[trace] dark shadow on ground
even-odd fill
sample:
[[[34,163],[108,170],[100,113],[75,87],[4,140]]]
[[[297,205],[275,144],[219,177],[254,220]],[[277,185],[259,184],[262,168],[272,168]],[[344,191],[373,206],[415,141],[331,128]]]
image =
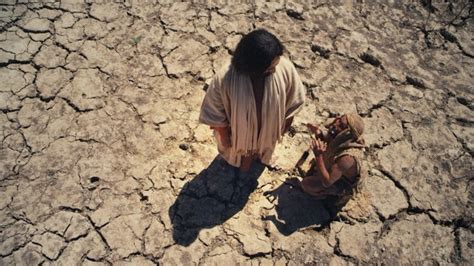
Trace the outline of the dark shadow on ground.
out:
[[[294,178],[288,179],[277,188],[264,194],[267,198],[269,197],[277,203],[275,207],[276,215],[270,215],[263,218],[275,224],[280,233],[287,236],[302,228],[313,227],[317,230],[321,229],[328,225],[333,220],[337,217],[337,214],[347,202],[343,203],[338,202],[339,199],[334,197],[323,199],[317,199],[303,192],[298,184],[298,178]]]
[[[259,163],[254,163],[248,173],[244,174],[239,174],[239,169],[230,165],[218,156],[217,156],[206,169],[202,171],[195,177],[184,185],[175,202],[169,209],[169,215],[173,225],[173,237],[175,242],[180,245],[187,246],[195,241],[200,231],[204,228],[211,228],[224,222],[242,209],[248,201],[249,196],[257,187],[257,179],[263,173],[265,166]]]

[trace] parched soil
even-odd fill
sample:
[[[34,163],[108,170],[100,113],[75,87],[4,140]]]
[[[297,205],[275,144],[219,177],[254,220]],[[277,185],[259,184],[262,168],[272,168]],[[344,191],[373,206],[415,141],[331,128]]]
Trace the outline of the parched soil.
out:
[[[0,5],[0,251],[0,265],[99,265],[110,264],[217,265],[250,264],[254,265],[349,264],[369,263],[398,264],[474,264],[473,154],[474,142],[474,7],[472,1],[368,1],[285,1],[236,4],[232,1],[131,1],[30,1],[1,0]],[[307,102],[275,153],[275,166],[269,169],[256,164],[248,175],[242,175],[219,159],[211,130],[197,121],[205,90],[214,73],[226,64],[242,35],[256,28],[266,28],[281,39],[287,50],[285,54],[296,66],[307,90]],[[291,181],[301,175],[294,165],[310,144],[305,122],[318,123],[343,112],[358,112],[365,118],[367,150],[365,163],[368,173],[361,190],[343,208],[336,208],[329,200],[316,200],[302,193]]]

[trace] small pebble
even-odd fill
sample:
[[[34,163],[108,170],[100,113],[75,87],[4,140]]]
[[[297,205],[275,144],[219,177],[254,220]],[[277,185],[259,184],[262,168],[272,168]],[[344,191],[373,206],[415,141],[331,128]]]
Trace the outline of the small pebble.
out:
[[[184,143],[183,143],[179,145],[179,148],[183,150],[188,150],[189,149],[189,145]]]

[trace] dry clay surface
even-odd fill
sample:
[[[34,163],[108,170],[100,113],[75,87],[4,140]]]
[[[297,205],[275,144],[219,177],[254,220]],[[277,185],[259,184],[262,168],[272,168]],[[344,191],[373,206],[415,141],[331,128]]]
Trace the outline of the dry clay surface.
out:
[[[0,265],[19,264],[65,265],[190,264],[221,265],[225,262],[257,265],[319,263],[338,265],[380,262],[391,263],[474,263],[473,191],[474,97],[474,26],[472,1],[408,1],[404,4],[330,4],[320,1],[232,4],[225,1],[153,4],[149,1],[102,1],[40,1],[35,4],[24,1],[2,0],[0,6]],[[307,89],[307,102],[275,153],[276,167],[267,170],[256,164],[248,175],[242,177],[216,157],[217,152],[211,131],[197,122],[200,106],[210,79],[230,58],[233,49],[243,34],[260,27],[268,29],[282,40],[287,49],[286,55],[296,66]],[[304,122],[318,123],[335,114],[357,110],[366,119],[367,165],[369,175],[360,192],[340,210],[323,201],[303,195],[289,180],[299,176],[294,165],[310,144]]]

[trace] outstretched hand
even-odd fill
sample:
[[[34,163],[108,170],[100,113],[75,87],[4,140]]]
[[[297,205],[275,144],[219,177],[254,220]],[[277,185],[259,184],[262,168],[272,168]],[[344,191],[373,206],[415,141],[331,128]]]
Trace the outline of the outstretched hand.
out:
[[[322,131],[318,128],[320,127],[313,124],[309,123],[306,124],[306,125],[310,132],[316,136],[314,137],[318,137],[322,135]]]
[[[311,148],[312,149],[315,156],[316,157],[323,154],[326,150],[327,149],[327,145],[323,140],[317,139],[312,139]]]

